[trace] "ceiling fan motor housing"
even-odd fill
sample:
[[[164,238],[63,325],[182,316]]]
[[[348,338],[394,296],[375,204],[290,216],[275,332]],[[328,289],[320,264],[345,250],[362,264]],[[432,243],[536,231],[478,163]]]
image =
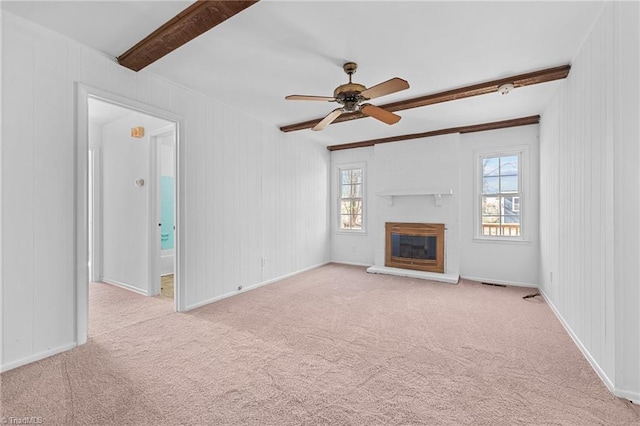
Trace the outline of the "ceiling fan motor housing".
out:
[[[360,94],[367,88],[359,83],[347,83],[336,88],[334,92],[334,97],[338,103],[342,104],[347,112],[353,112],[359,110],[359,103],[368,99]]]

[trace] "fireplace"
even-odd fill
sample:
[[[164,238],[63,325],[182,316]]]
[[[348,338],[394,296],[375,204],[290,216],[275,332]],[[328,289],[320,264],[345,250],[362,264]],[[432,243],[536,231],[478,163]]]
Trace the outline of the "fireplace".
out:
[[[385,260],[385,266],[423,271],[444,273],[444,224],[408,223],[387,222],[385,225],[386,233]]]

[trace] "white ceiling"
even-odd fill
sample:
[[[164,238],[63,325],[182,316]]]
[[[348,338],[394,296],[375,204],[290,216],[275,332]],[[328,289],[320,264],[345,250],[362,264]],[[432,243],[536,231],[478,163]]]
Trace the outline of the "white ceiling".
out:
[[[283,100],[289,94],[332,95],[335,87],[348,81],[341,64],[354,60],[360,66],[353,80],[369,87],[396,76],[410,81],[411,89],[378,99],[373,103],[378,105],[517,74],[569,63],[603,7],[603,1],[536,2],[514,1],[491,2],[379,1],[273,1],[263,0],[151,65],[143,71],[156,74],[203,93],[278,126],[321,117],[337,106],[332,103]],[[1,7],[116,57],[190,4],[184,1],[102,2],[4,2]],[[322,132],[302,131],[326,144],[336,144],[519,117],[542,113],[560,82],[551,82],[518,89],[506,96],[492,94],[399,112],[403,118],[397,125],[388,126],[370,118],[332,125]]]
[[[103,125],[119,119],[133,113],[133,111],[119,106],[117,105],[91,98],[89,98],[88,102],[89,120],[93,123]]]

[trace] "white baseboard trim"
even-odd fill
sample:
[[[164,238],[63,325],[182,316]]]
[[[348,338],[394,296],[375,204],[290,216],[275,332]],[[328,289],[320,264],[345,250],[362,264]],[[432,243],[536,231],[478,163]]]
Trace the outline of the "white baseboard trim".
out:
[[[634,404],[636,405],[640,405],[640,393],[636,392],[619,389],[615,389],[614,395],[618,397],[626,399],[630,401]]]
[[[480,282],[484,282],[494,284],[505,285],[510,286],[523,287],[537,289],[539,284],[533,284],[518,282],[500,280],[484,278],[468,276],[461,276],[462,280],[463,279]]]
[[[613,383],[602,369],[571,328],[542,289],[539,288],[538,290],[546,302],[576,345],[596,373],[603,382],[610,392],[616,396],[619,396]]]
[[[148,296],[148,292],[147,290],[143,290],[125,283],[119,282],[119,281],[106,278],[102,278],[102,282],[112,285],[117,286],[136,293],[146,296]]]
[[[342,261],[332,260],[330,263],[346,265],[354,266],[369,267],[374,266],[370,264],[369,264],[353,262],[346,262]]]
[[[49,357],[69,350],[74,348],[78,345],[74,341],[73,343],[61,346],[54,348],[32,355],[4,364],[0,368],[0,373],[3,373],[21,366],[35,362]]]
[[[330,261],[327,261],[287,274],[268,280],[249,286],[245,287],[241,290],[228,293],[193,304],[186,306],[185,310],[180,312],[185,312],[230,297],[270,284],[277,282],[282,280],[308,271],[331,263]]]

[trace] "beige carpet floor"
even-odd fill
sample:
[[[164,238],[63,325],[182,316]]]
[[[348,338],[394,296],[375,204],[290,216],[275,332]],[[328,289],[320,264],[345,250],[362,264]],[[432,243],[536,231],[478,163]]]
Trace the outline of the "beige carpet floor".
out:
[[[517,425],[640,425],[640,408],[609,393],[541,298],[522,300],[531,289],[492,287],[465,281],[455,285],[364,273],[364,268],[340,265],[329,265],[183,314],[173,313],[170,298],[145,298],[118,288],[99,284],[91,289],[90,342],[71,351],[4,373],[1,377],[2,417],[40,416],[44,424],[67,425],[378,425]]]

